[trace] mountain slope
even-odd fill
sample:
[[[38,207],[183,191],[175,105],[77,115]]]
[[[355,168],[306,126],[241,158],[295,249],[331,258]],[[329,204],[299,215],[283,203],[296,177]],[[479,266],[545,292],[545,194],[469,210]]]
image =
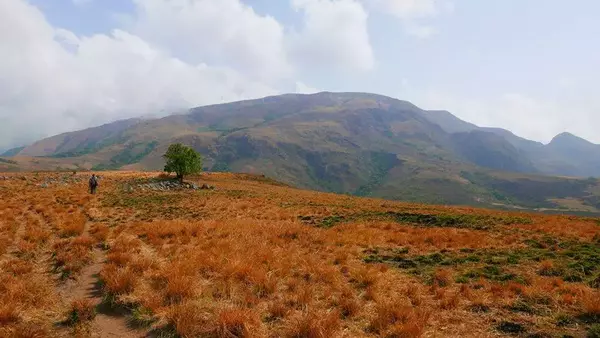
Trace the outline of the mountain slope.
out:
[[[499,128],[479,127],[464,121],[445,111],[428,111],[425,115],[429,120],[437,124],[448,133],[456,133],[468,131],[479,131],[488,132],[498,135],[515,147],[522,157],[527,159],[531,164],[517,168],[511,168],[516,171],[530,173],[538,172],[543,174],[582,177],[587,177],[591,176],[600,177],[600,146],[578,137],[569,133],[564,133],[557,136],[547,145],[519,137],[507,130]],[[484,156],[479,153],[474,162],[480,165],[487,166],[483,160]],[[491,168],[496,168],[492,164]]]
[[[556,208],[558,203],[550,201],[570,194],[590,205],[588,190],[595,188],[595,182],[577,183],[577,193],[559,184],[529,197],[519,191],[520,179],[502,177],[492,170],[535,172],[540,169],[530,149],[538,147],[536,143],[519,138],[508,131],[481,128],[463,121],[444,111],[426,112],[410,103],[379,95],[363,93],[324,93],[308,95],[291,94],[196,108],[183,115],[173,115],[161,119],[127,120],[49,138],[24,148],[18,154],[23,159],[34,156],[69,164],[70,168],[155,170],[163,168],[162,155],[170,143],[179,142],[191,145],[205,157],[205,170],[260,173],[298,187],[327,191],[414,201],[461,204],[480,204],[501,203],[526,204],[530,207]],[[543,178],[533,177],[528,180],[543,181]]]
[[[139,123],[140,119],[130,119],[128,120],[123,120],[103,125],[98,127],[86,129],[81,131],[66,133],[48,138],[37,142],[20,150],[17,154],[23,156],[41,156],[64,157],[73,157],[95,152],[111,145],[125,142],[127,138],[123,136],[124,132]]]
[[[525,154],[504,138],[496,133],[478,130],[474,130],[469,132],[456,133],[452,134],[452,138],[457,147],[457,152],[462,155],[468,160],[480,166],[504,171],[523,172],[535,172],[536,170],[534,166]]]
[[[550,174],[587,177],[588,176],[600,176],[597,171],[600,166],[600,145],[597,145],[569,133],[564,133],[557,136],[544,148],[544,152],[539,161],[544,165],[545,171]]]
[[[0,154],[0,156],[5,157],[11,157],[16,155],[24,149],[26,147],[22,146],[24,147],[18,147],[7,150],[4,153]]]
[[[458,118],[451,113],[447,111],[441,110],[432,110],[428,111],[424,111],[424,115],[427,119],[443,128],[446,132],[451,133],[456,133],[467,132],[481,129],[477,125],[464,121]]]

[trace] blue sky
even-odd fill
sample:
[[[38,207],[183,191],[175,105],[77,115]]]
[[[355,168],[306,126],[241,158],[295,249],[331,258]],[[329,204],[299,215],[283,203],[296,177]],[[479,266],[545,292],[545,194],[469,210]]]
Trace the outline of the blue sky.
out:
[[[281,0],[3,0],[0,6],[0,148],[26,143],[41,137],[133,116],[166,114],[195,106],[288,92],[339,91],[375,92],[410,101],[425,109],[445,109],[464,119],[481,125],[507,128],[521,136],[544,142],[566,130],[600,144],[600,100],[596,88],[596,80],[600,74],[600,2],[593,0],[564,1],[554,0]]]

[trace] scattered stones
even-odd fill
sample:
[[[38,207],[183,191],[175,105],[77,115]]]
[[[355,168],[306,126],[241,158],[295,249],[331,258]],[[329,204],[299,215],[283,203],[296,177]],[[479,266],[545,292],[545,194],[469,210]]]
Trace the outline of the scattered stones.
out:
[[[64,175],[60,177],[46,177],[43,181],[42,183],[38,184],[38,186],[43,188],[47,188],[53,185],[67,186],[71,184],[77,184],[82,182],[84,180],[80,177],[79,177],[68,175]]]
[[[192,190],[213,190],[216,188],[210,185],[204,184],[201,187],[196,184],[187,182],[181,183],[179,181],[171,180],[166,180],[164,181],[160,181],[144,183],[138,185],[135,187],[143,191],[149,190],[156,191],[166,191],[187,189]],[[125,190],[131,192],[135,188],[129,185],[125,187]]]

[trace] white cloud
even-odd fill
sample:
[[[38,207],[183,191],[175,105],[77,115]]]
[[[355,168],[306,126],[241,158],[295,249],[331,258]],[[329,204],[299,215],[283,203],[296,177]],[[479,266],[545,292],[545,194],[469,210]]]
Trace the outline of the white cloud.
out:
[[[71,32],[52,27],[38,9],[21,0],[0,0],[0,146],[12,146],[52,134],[81,128],[109,121],[163,111],[167,112],[178,109],[219,102],[274,94],[278,92],[267,84],[251,80],[247,76],[228,67],[212,66],[202,63],[191,64],[173,57],[163,49],[158,48],[137,36],[121,30],[115,30],[109,35],[96,35],[88,37],[78,37]]]
[[[434,0],[375,0],[376,4],[385,8],[397,17],[404,19],[424,18],[438,15],[440,9],[438,1]]]
[[[136,16],[133,21],[132,30],[135,34],[172,52],[190,62],[208,62],[212,64],[226,65],[262,80],[270,80],[282,78],[291,75],[292,67],[288,61],[284,46],[284,27],[272,17],[259,15],[250,7],[236,0],[133,0],[137,8]]]
[[[322,91],[320,90],[315,88],[307,85],[304,83],[299,81],[297,82],[296,83],[296,88],[295,92],[301,94],[312,94],[317,93]]]
[[[428,38],[436,34],[437,30],[433,25],[423,23],[423,21],[427,21],[437,17],[443,14],[449,14],[454,11],[454,7],[453,3],[447,0],[364,0],[373,10],[377,10],[394,16],[400,19],[403,24],[405,32],[409,35],[419,38]]]
[[[292,0],[292,6],[298,11],[302,11],[305,17],[304,26],[300,32],[293,33],[290,39],[290,51],[297,63],[307,67],[317,68],[336,69],[342,71],[367,71],[372,69],[375,64],[374,54],[370,42],[367,27],[368,14],[359,1],[351,0]]]
[[[442,109],[447,110],[464,120],[481,126],[505,128],[522,137],[542,142],[548,142],[556,135],[563,132],[570,132],[594,142],[600,143],[600,137],[597,136],[596,127],[600,122],[600,117],[596,112],[600,104],[593,105],[588,102],[570,102],[561,98],[550,99],[536,97],[520,93],[507,93],[485,98],[467,97],[440,91],[428,91],[421,95],[415,92],[411,93],[415,103],[425,109]],[[588,120],[587,124],[579,123]]]
[[[40,10],[25,0],[0,0],[0,147],[19,145],[42,137],[130,117],[174,111],[201,105],[277,94],[283,88],[312,93],[315,89],[305,85],[295,76],[310,67],[320,71],[341,70],[347,72],[372,70],[375,62],[367,30],[367,13],[358,0],[292,0],[293,7],[302,13],[302,27],[299,32],[287,30],[273,17],[258,14],[249,6],[237,0],[132,0],[136,9],[133,14],[121,18],[122,27],[109,33],[85,36],[51,25]]]
[[[405,27],[406,33],[412,36],[423,39],[429,38],[437,33],[437,29],[435,27],[426,25],[421,25],[410,22],[405,24]]]

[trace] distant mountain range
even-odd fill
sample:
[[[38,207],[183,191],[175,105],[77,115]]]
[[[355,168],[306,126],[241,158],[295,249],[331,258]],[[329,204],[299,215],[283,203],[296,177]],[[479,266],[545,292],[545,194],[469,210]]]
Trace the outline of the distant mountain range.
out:
[[[461,120],[447,111],[425,111],[426,116],[429,120],[441,126],[445,131],[454,135],[460,140],[475,143],[482,142],[474,149],[467,149],[466,157],[474,163],[486,167],[519,172],[540,173],[552,175],[577,176],[581,177],[600,176],[600,145],[595,144],[569,133],[565,133],[558,135],[547,145],[519,137],[507,130],[498,128],[483,128]],[[493,150],[500,151],[504,160],[492,160],[477,151]]]
[[[174,115],[159,119],[133,119],[120,121],[89,129],[54,136],[25,147],[11,150],[1,156],[11,157],[0,161],[0,169],[8,170],[31,169],[120,169],[153,170],[161,169],[163,164],[161,156],[172,142],[181,142],[192,146],[205,156],[205,170],[251,172],[260,173],[299,187],[336,192],[404,200],[440,203],[490,205],[520,208],[564,209],[595,212],[600,208],[598,181],[587,177],[600,176],[600,146],[570,134],[560,134],[546,145],[519,137],[504,129],[479,127],[459,119],[447,111],[425,111],[408,102],[373,94],[324,92],[310,95],[289,94],[261,99],[195,108],[183,115]]]

